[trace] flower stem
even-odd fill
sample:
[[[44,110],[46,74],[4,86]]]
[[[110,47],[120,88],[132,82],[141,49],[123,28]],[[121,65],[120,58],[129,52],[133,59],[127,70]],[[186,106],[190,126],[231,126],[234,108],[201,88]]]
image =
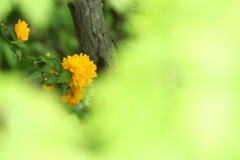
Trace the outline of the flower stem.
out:
[[[10,42],[10,40],[5,36],[4,31],[3,31],[5,27],[4,28],[5,23],[2,22],[1,25],[1,32],[3,36],[7,41],[8,42]]]

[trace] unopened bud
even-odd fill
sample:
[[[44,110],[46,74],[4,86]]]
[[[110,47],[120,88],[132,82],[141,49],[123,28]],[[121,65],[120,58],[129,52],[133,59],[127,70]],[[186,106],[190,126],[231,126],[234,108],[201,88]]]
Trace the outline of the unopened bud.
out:
[[[58,72],[54,72],[54,76],[58,76],[60,74]]]

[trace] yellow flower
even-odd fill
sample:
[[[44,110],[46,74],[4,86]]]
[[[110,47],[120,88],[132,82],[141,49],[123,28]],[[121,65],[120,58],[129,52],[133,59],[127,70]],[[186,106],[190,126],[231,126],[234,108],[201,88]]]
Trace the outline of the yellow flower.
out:
[[[29,24],[24,21],[22,21],[19,19],[17,24],[15,26],[15,33],[17,37],[18,40],[22,42],[25,41],[29,40],[28,39],[28,37],[30,30],[31,29],[27,27],[28,25]]]
[[[50,69],[50,73],[52,73],[52,76],[56,77],[56,73],[58,72],[54,71],[56,70]]]
[[[66,104],[70,107],[72,106],[80,103],[80,100],[82,100],[84,96],[83,93],[86,89],[79,87],[71,87],[73,88],[69,91],[67,91],[65,96],[62,96],[62,101],[68,103]]]
[[[94,77],[97,77],[96,69],[97,69],[96,65],[92,62],[94,61],[90,61],[89,56],[88,57],[85,53],[83,56],[82,52],[80,55],[75,54],[72,56],[68,56],[67,58],[63,58],[63,62],[62,64],[65,71],[69,71],[72,73],[72,77],[69,86],[71,87],[75,86],[80,87],[85,87],[89,85],[90,85],[93,80]]]
[[[50,93],[51,92],[55,90],[56,85],[50,85],[50,86],[43,84],[43,86],[44,90],[45,90]]]
[[[46,56],[49,57],[50,57],[50,53],[46,53]]]

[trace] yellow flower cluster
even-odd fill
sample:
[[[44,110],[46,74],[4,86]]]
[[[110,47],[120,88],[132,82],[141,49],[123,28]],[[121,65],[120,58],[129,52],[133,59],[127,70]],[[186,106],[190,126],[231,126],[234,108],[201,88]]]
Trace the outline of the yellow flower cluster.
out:
[[[72,87],[70,91],[67,91],[65,96],[62,96],[62,101],[66,102],[69,107],[77,104],[81,101],[79,100],[82,100],[84,95],[83,94],[83,93],[86,89],[79,87]]]
[[[22,42],[25,41],[29,40],[28,39],[28,37],[30,30],[31,29],[27,27],[28,25],[29,24],[24,21],[22,21],[19,19],[17,24],[15,26],[15,33],[17,37],[18,40]]]
[[[63,59],[63,61],[62,65],[65,71],[68,71],[72,73],[72,78],[71,78],[69,86],[71,87],[71,91],[67,91],[66,95],[62,97],[62,100],[67,103],[69,107],[77,104],[83,99],[83,93],[85,90],[84,88],[92,83],[94,77],[97,77],[96,69],[97,69],[96,65],[92,62],[94,61],[90,61],[89,56],[86,55],[81,53],[80,55],[75,54],[72,56],[67,56],[69,57]]]
[[[84,56],[82,53],[79,55],[75,54],[72,56],[68,56],[68,57],[63,59],[63,63],[62,63],[64,70],[69,71],[72,73],[72,77],[69,86],[71,87],[75,86],[80,87],[85,87],[89,85],[90,85],[93,80],[93,78],[97,76],[96,71],[95,73],[96,67],[92,60],[91,62],[89,58],[86,54]]]

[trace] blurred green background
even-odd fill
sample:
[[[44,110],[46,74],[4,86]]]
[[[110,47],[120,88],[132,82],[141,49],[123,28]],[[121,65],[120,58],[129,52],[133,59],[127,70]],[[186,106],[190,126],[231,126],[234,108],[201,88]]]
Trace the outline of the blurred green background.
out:
[[[0,130],[0,159],[8,160],[21,159],[43,159],[124,160],[163,160],[233,160],[240,159],[240,129],[239,125],[240,119],[239,101],[240,91],[239,83],[240,79],[239,47],[240,37],[240,23],[238,19],[240,2],[236,0],[223,1],[219,0],[180,0],[174,1],[170,0],[148,1],[141,0],[135,1],[120,0],[116,1],[110,0],[104,2],[104,12],[111,34],[117,42],[118,60],[108,74],[102,73],[88,90],[91,94],[91,101],[88,107],[89,115],[82,120],[75,114],[70,114],[69,110],[60,102],[57,94],[47,94],[33,84],[24,84],[22,73],[26,71],[28,67],[11,61],[11,53],[3,39],[1,37],[0,50],[2,70],[0,76]],[[30,24],[31,30],[30,39],[25,43],[32,49],[25,54],[43,54],[55,50],[63,55],[79,52],[70,14],[65,2],[44,0],[42,2],[30,0],[20,7],[8,5],[8,1],[4,0],[0,8],[0,15],[2,19],[9,8],[13,7],[8,16],[9,25],[13,27],[16,21],[20,18],[25,20]],[[9,70],[7,74],[4,70]]]

